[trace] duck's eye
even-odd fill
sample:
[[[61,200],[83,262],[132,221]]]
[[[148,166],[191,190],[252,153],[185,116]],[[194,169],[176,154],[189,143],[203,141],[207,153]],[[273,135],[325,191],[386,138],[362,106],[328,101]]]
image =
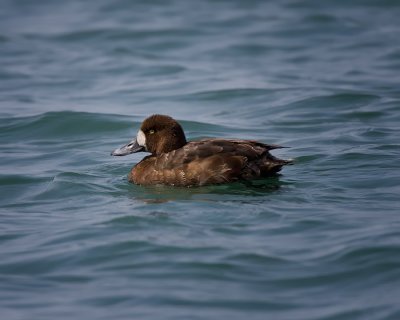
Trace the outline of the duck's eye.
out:
[[[155,130],[151,129],[150,131],[149,129],[149,134],[154,134],[155,132]]]

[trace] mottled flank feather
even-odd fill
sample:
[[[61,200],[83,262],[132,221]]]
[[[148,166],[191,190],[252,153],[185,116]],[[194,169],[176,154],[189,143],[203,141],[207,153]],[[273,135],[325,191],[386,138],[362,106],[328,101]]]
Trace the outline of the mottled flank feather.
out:
[[[226,183],[243,179],[246,180],[269,176],[280,171],[283,165],[291,163],[291,161],[278,159],[272,156],[268,151],[274,149],[282,147],[275,145],[269,145],[254,141],[246,140],[207,139],[195,142],[190,142],[181,148],[158,156],[148,156],[135,167],[133,169],[129,178],[130,181],[138,184],[163,184],[179,186],[189,186]]]

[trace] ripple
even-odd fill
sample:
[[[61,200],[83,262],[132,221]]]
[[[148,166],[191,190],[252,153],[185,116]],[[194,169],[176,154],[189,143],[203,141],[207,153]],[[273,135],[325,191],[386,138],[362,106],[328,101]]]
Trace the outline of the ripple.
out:
[[[51,112],[28,117],[4,118],[0,119],[0,125],[2,129],[1,137],[6,138],[11,136],[30,139],[34,138],[38,139],[43,138],[49,139],[49,137],[57,139],[64,137],[72,139],[77,136],[83,138],[86,136],[94,136],[100,134],[105,135],[108,133],[126,128],[131,127],[132,123],[129,118],[121,116],[113,116],[107,115],[64,111],[66,112]]]
[[[308,319],[399,319],[399,183],[399,60],[398,30],[399,2],[394,0],[340,1],[221,1],[187,2],[178,0],[141,2],[118,0],[111,3],[73,0],[59,3],[23,1],[5,2],[0,13],[1,110],[0,115],[0,255],[2,318],[13,319],[54,319],[73,318],[96,319]],[[189,139],[212,137],[253,139],[292,147],[275,151],[274,155],[297,160],[279,176],[252,182],[197,188],[143,187],[127,183],[126,174],[144,155],[117,158],[108,156],[111,150],[134,137],[144,117],[154,113],[170,114],[181,121]]]

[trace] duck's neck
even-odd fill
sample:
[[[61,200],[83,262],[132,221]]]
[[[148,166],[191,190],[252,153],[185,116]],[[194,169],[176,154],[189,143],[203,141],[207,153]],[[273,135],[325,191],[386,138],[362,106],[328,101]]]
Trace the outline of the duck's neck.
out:
[[[163,141],[159,141],[155,154],[158,155],[163,153],[167,153],[180,148],[187,144],[187,140],[182,130],[182,132],[178,134],[180,135],[174,133],[171,137],[166,137],[161,140]]]

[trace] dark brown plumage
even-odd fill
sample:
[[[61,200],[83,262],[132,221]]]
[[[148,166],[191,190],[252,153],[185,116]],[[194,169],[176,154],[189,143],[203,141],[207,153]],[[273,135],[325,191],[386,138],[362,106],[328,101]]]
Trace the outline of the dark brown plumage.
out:
[[[282,160],[270,155],[269,150],[283,147],[276,145],[270,145],[251,140],[219,139],[206,139],[187,143],[182,127],[170,116],[154,115],[144,121],[136,139],[127,145],[114,151],[113,155],[123,155],[140,151],[146,151],[152,153],[133,167],[128,177],[130,182],[142,185],[151,185],[160,184],[178,186],[198,186],[212,184],[219,184],[242,180],[249,180],[272,175],[280,171],[283,165],[290,164],[291,160]]]

